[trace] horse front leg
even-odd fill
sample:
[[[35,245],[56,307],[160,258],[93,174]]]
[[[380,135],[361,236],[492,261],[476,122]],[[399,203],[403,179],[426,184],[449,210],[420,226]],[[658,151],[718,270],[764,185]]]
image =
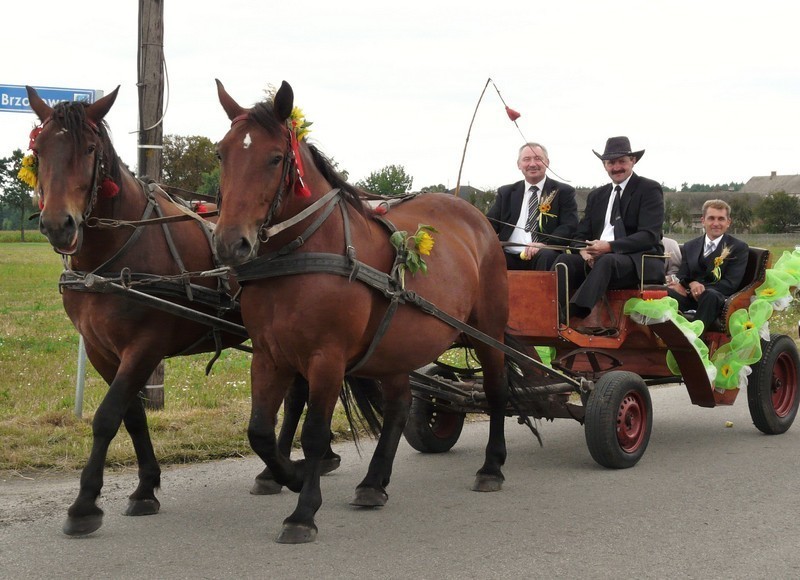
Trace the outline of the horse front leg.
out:
[[[300,468],[297,474],[302,476],[302,486],[299,492],[298,503],[293,513],[284,520],[282,529],[276,541],[280,543],[288,543],[292,544],[314,542],[318,531],[314,518],[322,503],[320,480],[323,458],[330,449],[330,425],[333,413],[344,378],[344,358],[330,355],[326,357],[321,356],[313,360],[309,368],[309,393],[308,408],[301,435],[301,442],[305,461],[297,463]]]
[[[134,400],[150,373],[141,369],[143,365],[121,364],[115,375],[107,362],[91,358],[92,353],[87,349],[90,359],[95,367],[108,381],[111,376],[109,389],[94,415],[92,423],[93,438],[92,447],[88,461],[81,474],[79,494],[68,510],[67,519],[62,528],[65,535],[80,536],[91,534],[102,526],[103,511],[96,503],[103,485],[103,473],[109,445],[117,433],[124,417],[128,414]],[[146,458],[148,454],[154,458],[152,447],[147,436],[147,442],[137,439],[134,445],[139,445]],[[152,467],[145,458],[148,474],[153,474]],[[132,424],[136,423],[136,410],[130,417]],[[138,432],[141,428],[134,426],[134,432]]]
[[[504,479],[502,468],[505,462],[507,453],[504,430],[507,404],[508,400],[508,387],[502,353],[484,345],[476,346],[476,352],[482,365],[484,378],[484,389],[490,409],[489,436],[485,452],[485,460],[483,466],[478,470],[472,490],[482,492],[492,492],[501,490]]]
[[[378,442],[366,475],[362,482],[356,488],[354,498],[350,503],[355,506],[362,507],[383,507],[389,499],[386,489],[390,481],[394,461],[400,438],[407,421],[411,402],[411,394],[409,380],[409,376],[406,374],[389,378],[382,378],[380,383],[384,398],[383,405],[383,424]]]

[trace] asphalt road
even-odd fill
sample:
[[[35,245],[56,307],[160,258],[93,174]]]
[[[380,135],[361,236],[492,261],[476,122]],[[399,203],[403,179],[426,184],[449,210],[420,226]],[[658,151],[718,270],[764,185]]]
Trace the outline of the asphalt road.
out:
[[[620,471],[601,468],[589,457],[581,425],[566,419],[541,425],[545,445],[541,449],[527,429],[508,419],[508,455],[503,492],[484,495],[470,491],[473,475],[481,463],[488,425],[484,422],[470,423],[451,453],[423,456],[401,442],[386,508],[362,511],[348,506],[352,492],[365,473],[373,444],[367,443],[360,457],[351,443],[336,446],[343,457],[342,468],[323,479],[323,505],[316,518],[320,533],[315,544],[290,546],[273,543],[283,519],[293,510],[297,496],[285,491],[276,496],[252,496],[247,493],[260,464],[256,459],[229,460],[164,470],[160,515],[135,518],[121,515],[135,483],[135,471],[107,476],[102,505],[107,512],[103,528],[85,539],[67,538],[60,531],[67,507],[77,493],[78,475],[30,480],[13,477],[0,480],[0,577],[5,578],[389,578],[393,579],[506,578],[800,578],[800,496],[798,490],[800,424],[781,436],[764,436],[751,425],[744,391],[735,406],[705,409],[692,406],[682,386],[654,388],[654,429],[647,453],[635,468]]]

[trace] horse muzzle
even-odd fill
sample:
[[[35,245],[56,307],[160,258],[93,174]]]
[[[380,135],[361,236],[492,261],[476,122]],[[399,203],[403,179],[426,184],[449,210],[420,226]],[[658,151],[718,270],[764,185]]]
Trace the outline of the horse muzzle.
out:
[[[39,230],[47,237],[49,242],[56,252],[65,255],[73,255],[79,251],[82,243],[82,229],[81,225],[83,221],[82,217],[75,218],[70,213],[65,213],[52,216],[45,209],[40,216]]]
[[[255,258],[257,254],[258,244],[258,238],[252,239],[238,232],[216,228],[212,237],[213,247],[219,261],[223,264],[229,266],[236,266]]]

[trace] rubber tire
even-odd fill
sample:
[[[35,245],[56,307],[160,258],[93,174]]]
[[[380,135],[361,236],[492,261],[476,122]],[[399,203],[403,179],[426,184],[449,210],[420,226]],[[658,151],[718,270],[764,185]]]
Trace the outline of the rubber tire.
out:
[[[459,439],[464,424],[465,414],[443,411],[427,400],[414,397],[411,404],[408,420],[404,429],[404,435],[411,447],[422,453],[441,453],[449,451]],[[452,380],[457,380],[456,375],[450,371],[433,366],[425,368],[423,372],[429,376],[439,376]]]
[[[785,335],[771,335],[769,343],[762,342],[762,359],[752,367],[752,372],[748,379],[747,391],[750,414],[756,428],[769,436],[786,432],[791,426],[797,414],[800,401],[798,394],[798,383],[800,364],[797,347],[792,339]]]
[[[587,401],[585,417],[585,437],[590,454],[597,463],[607,468],[620,469],[633,467],[641,458],[645,452],[651,435],[653,418],[651,397],[648,389],[641,377],[637,374],[625,371],[610,371],[602,376],[597,382]]]

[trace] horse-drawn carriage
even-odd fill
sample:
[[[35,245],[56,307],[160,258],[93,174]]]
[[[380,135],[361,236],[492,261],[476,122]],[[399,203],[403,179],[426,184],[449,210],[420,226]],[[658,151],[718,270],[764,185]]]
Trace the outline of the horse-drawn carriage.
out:
[[[425,452],[444,452],[457,441],[465,413],[488,412],[489,441],[472,489],[497,492],[503,484],[505,418],[570,418],[583,422],[591,455],[602,465],[625,468],[636,463],[646,449],[653,418],[647,385],[684,380],[693,403],[705,406],[733,403],[731,394],[716,395],[699,354],[683,332],[670,319],[642,325],[623,313],[628,299],[664,295],[664,288],[611,291],[585,322],[612,330],[603,335],[583,332],[559,320],[555,273],[508,272],[496,236],[483,215],[461,199],[439,194],[422,195],[388,209],[369,208],[358,190],[346,183],[320,151],[298,138],[304,124],[294,116],[292,89],[285,83],[273,98],[250,109],[241,108],[218,83],[219,99],[232,125],[218,147],[221,163],[221,212],[213,228],[134,178],[118,161],[103,124],[117,91],[92,105],[72,104],[51,109],[30,90],[31,102],[44,127],[34,145],[40,162],[41,226],[58,252],[71,255],[72,276],[63,296],[66,310],[87,341],[89,358],[109,384],[109,392],[94,417],[94,447],[64,529],[70,535],[87,535],[101,526],[102,512],[97,505],[106,450],[123,420],[132,437],[140,464],[140,483],[126,513],[137,515],[157,514],[160,473],[137,392],[162,356],[211,350],[252,340],[250,443],[277,482],[300,494],[296,511],[285,520],[278,542],[311,542],[317,534],[314,515],[322,503],[319,479],[329,457],[331,413],[345,381],[353,385],[357,405],[368,413],[378,399],[383,418],[379,440],[366,476],[356,489],[353,506],[385,506],[394,455],[402,432],[414,447]],[[798,354],[792,339],[777,337],[770,340],[748,386],[748,398],[755,425],[767,434],[788,430],[798,410]],[[747,284],[731,303],[748,301],[767,264],[767,252],[752,249]],[[468,345],[479,361],[479,368],[448,365],[433,359],[453,344]],[[138,271],[151,274],[137,283],[177,281],[180,295],[132,290]],[[242,289],[237,304],[228,304],[229,288],[218,281],[217,259],[230,267]],[[288,449],[304,403],[308,408],[301,438],[304,460],[291,461]],[[292,414],[275,437],[278,409],[286,398]],[[726,326],[706,334],[714,348],[727,342]],[[154,308],[167,312],[162,322],[136,327]],[[220,305],[195,300],[203,289],[220,292]],[[549,366],[542,363],[535,346],[555,353]],[[664,359],[670,350],[681,372],[674,372]],[[436,226],[436,250],[424,235],[434,230]],[[118,272],[109,280],[106,270],[112,262]],[[133,233],[112,226],[136,226]]]
[[[704,407],[734,404],[740,388],[715,389],[697,349],[677,326],[668,320],[654,324],[641,324],[625,313],[625,304],[633,298],[657,299],[667,295],[666,287],[651,286],[622,290],[611,290],[586,319],[577,324],[559,322],[556,272],[509,271],[509,331],[529,356],[536,356],[536,347],[552,348],[552,367],[573,380],[560,383],[554,378],[541,385],[521,386],[508,413],[538,419],[572,418],[584,424],[587,445],[593,458],[604,467],[619,468],[632,467],[645,453],[652,427],[652,409],[648,386],[684,382],[692,404]],[[480,368],[470,364],[453,365],[445,356],[412,377],[415,397],[404,436],[417,451],[433,453],[449,450],[458,440],[466,413],[482,412],[485,408],[480,385]],[[798,351],[792,338],[782,335],[773,335],[764,343],[762,360],[755,364],[747,382],[747,399],[754,425],[765,434],[783,434],[791,425],[798,411]],[[719,320],[703,336],[711,354],[731,339],[728,321],[733,312],[748,306],[771,261],[768,249],[750,248],[746,273],[738,291],[728,298]],[[667,364],[667,350],[672,352],[680,368],[679,375]],[[541,370],[523,365],[529,374],[541,374]]]

